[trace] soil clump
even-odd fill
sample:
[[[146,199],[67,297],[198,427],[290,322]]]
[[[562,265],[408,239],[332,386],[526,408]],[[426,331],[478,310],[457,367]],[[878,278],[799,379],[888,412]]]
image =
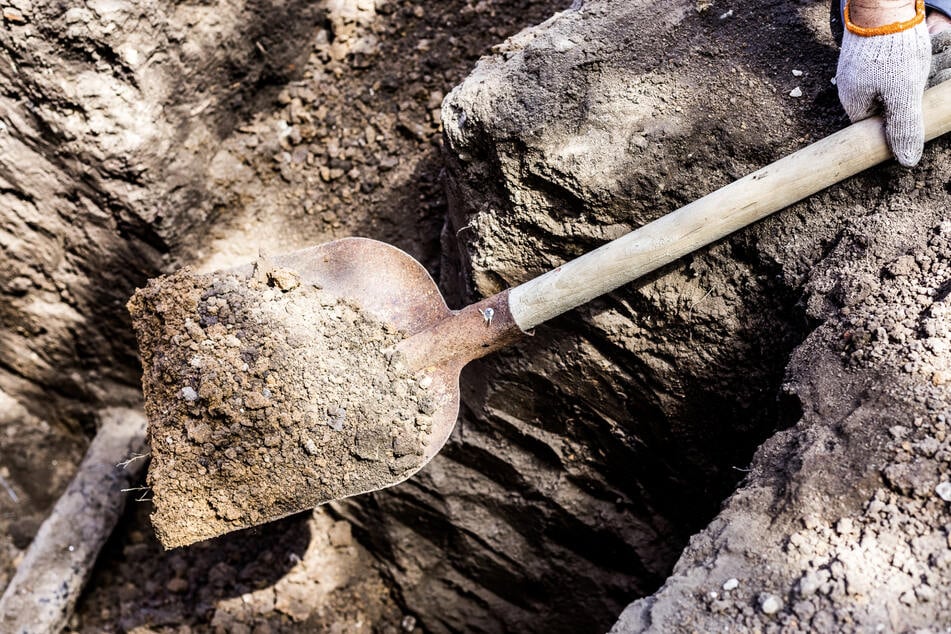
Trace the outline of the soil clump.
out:
[[[258,260],[250,277],[232,271],[198,275],[187,269],[152,281],[132,298],[129,307],[141,346],[152,461],[148,481],[154,495],[153,525],[160,540],[168,549],[261,523],[330,501],[398,483],[421,466],[430,433],[432,404],[425,391],[402,366],[395,345],[404,335],[353,305],[300,280],[298,273]]]

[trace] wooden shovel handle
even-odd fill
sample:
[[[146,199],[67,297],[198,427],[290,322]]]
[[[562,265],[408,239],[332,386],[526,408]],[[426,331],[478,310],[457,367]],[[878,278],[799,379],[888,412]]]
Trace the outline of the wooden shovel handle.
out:
[[[524,331],[608,292],[840,181],[888,159],[891,155],[886,143],[882,120],[876,117],[854,124],[769,165],[704,197],[511,290],[509,297],[509,307],[516,323]],[[951,80],[926,91],[923,106],[927,141],[951,131],[951,84]]]

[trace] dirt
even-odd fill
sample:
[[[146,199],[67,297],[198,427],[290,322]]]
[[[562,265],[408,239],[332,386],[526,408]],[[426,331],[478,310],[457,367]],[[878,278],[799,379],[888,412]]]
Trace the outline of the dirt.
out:
[[[270,5],[261,9],[270,16],[263,39],[251,35],[249,57],[263,56],[278,74],[239,87],[247,115],[218,145],[208,184],[214,212],[209,220],[175,224],[172,213],[193,203],[193,192],[179,189],[180,198],[156,206],[159,232],[178,229],[188,236],[174,242],[174,251],[153,259],[170,270],[187,263],[209,271],[253,260],[260,250],[278,253],[348,235],[375,237],[405,249],[439,276],[439,244],[446,202],[441,176],[440,126],[434,115],[441,96],[462,80],[480,55],[518,30],[538,23],[568,4],[567,0],[533,0],[513,2],[463,0],[425,5],[404,0],[379,3],[357,23],[333,8],[357,5],[340,1],[320,5],[326,19],[318,20],[303,41],[296,37],[309,26],[299,20],[290,30]],[[379,561],[356,542],[346,548],[329,544],[325,523],[333,509],[300,514],[267,526],[241,531],[184,549],[164,552],[148,520],[152,509],[149,491],[140,491],[106,551],[69,628],[76,632],[185,632],[304,631],[389,632],[421,631],[422,623],[382,576]],[[2,565],[9,572],[82,454],[82,434],[27,417],[10,423],[1,458],[20,503],[0,494],[0,527],[10,526]],[[201,112],[219,98],[200,85],[183,84],[188,112]],[[199,17],[191,25],[197,39],[220,28],[201,7],[187,7]],[[301,63],[278,65],[275,47],[297,45]],[[246,598],[268,584],[274,587],[275,601]],[[127,259],[108,265],[110,271],[137,271],[140,267]],[[209,56],[197,48],[190,64]],[[348,50],[358,39],[364,42],[359,53]],[[36,483],[43,495],[24,495]],[[129,385],[139,380],[130,362]],[[229,84],[250,79],[236,72]],[[302,116],[313,127],[302,130]],[[184,29],[175,38],[191,39]],[[291,584],[283,576],[295,569]]]
[[[301,281],[298,273],[258,259],[249,275],[231,272],[197,275],[186,269],[152,281],[134,295],[129,304],[145,370],[143,379],[151,454],[148,482],[155,508],[152,519],[156,534],[167,549],[273,520],[334,500],[398,484],[421,466],[432,429],[433,400],[402,364],[396,345],[406,336],[352,304]]]
[[[809,297],[812,310],[826,321],[795,351],[786,389],[802,400],[804,415],[796,426],[767,440],[751,465],[747,481],[725,504],[721,516],[692,540],[668,582],[657,594],[632,605],[615,629],[616,634],[671,631],[681,627],[710,632],[726,625],[751,631],[818,632],[847,631],[924,631],[951,623],[951,525],[947,522],[951,494],[951,398],[945,373],[949,340],[947,280],[951,255],[951,224],[943,219],[944,207],[925,203],[913,209],[899,203],[877,213],[858,217],[813,279]],[[888,233],[879,229],[905,222],[915,230]],[[873,244],[891,254],[881,258]]]
[[[533,182],[534,193],[520,204],[552,207],[551,217],[530,216],[522,227],[500,224],[495,213],[511,201],[486,197],[440,239],[446,207],[438,103],[490,47],[570,4],[565,2],[326,2],[316,26],[294,18],[300,2],[254,9],[269,17],[227,41],[245,54],[212,81],[152,82],[127,53],[146,41],[171,51],[186,42],[181,69],[203,69],[236,10],[229,3],[183,5],[181,23],[161,35],[114,43],[104,35],[144,21],[99,3],[67,30],[35,3],[13,0],[24,20],[2,24],[14,76],[35,77],[26,90],[4,80],[1,100],[22,118],[5,117],[0,144],[35,122],[37,151],[56,159],[48,165],[7,145],[3,168],[20,179],[0,188],[3,204],[29,210],[3,226],[4,258],[13,253],[14,273],[3,284],[2,388],[47,417],[4,415],[0,475],[13,493],[0,489],[1,562],[6,576],[81,455],[83,438],[94,430],[90,406],[123,392],[134,401],[138,377],[125,322],[116,317],[130,289],[159,267],[210,270],[349,234],[381,238],[411,252],[460,296],[470,291],[447,270],[442,247],[460,235],[475,288],[492,290],[582,252],[845,124],[830,81],[835,61],[820,3],[680,2],[660,13],[648,5],[626,34],[542,41],[584,75],[555,97],[578,108],[566,122],[575,142],[507,168]],[[623,604],[658,588],[689,535],[704,524],[745,471],[754,445],[799,415],[794,404],[777,398],[788,356],[823,313],[800,306],[800,295],[852,216],[871,223],[892,196],[943,191],[946,171],[928,168],[921,177],[877,171],[856,186],[823,194],[779,220],[729,240],[629,291],[608,297],[552,325],[468,384],[459,431],[422,476],[392,491],[165,553],[149,525],[149,492],[143,490],[106,550],[69,629],[76,632],[459,631],[604,631]],[[887,424],[896,430],[878,487],[858,488],[823,461],[807,463],[843,483],[839,495],[816,498],[829,514],[797,525],[805,551],[779,549],[753,567],[786,563],[794,578],[729,574],[676,599],[725,623],[776,626],[779,619],[806,621],[808,606],[854,619],[842,605],[850,580],[839,564],[864,558],[879,579],[900,579],[895,606],[936,605],[925,588],[935,586],[920,561],[939,569],[941,533],[932,530],[944,481],[917,465],[946,451],[938,410]],[[841,389],[842,377],[880,364],[886,340],[923,341],[898,367],[910,383],[943,381],[939,305],[931,318],[850,315],[854,320],[815,349],[803,347],[798,377],[814,351],[833,345],[850,366],[824,365],[807,379],[827,392],[812,402],[826,414],[784,436],[792,444],[822,437],[814,453],[834,456],[850,423],[852,448],[872,444],[883,412],[899,418],[903,410],[867,405],[859,418],[832,407],[866,393]],[[184,112],[206,130],[195,136],[171,124],[142,143],[203,184],[207,199],[173,178],[170,197],[145,195],[167,173],[141,158],[135,134],[94,131],[93,137],[130,146],[85,146],[87,129],[108,123],[114,105],[80,108],[49,84],[96,86],[137,106],[136,96],[122,81],[169,90],[148,112]],[[889,275],[870,268],[827,295],[860,303]],[[525,59],[539,87],[558,84],[536,60],[543,45],[520,58],[522,43],[497,47],[500,58]],[[530,112],[531,101],[512,101],[504,109],[536,132],[548,129],[553,108]],[[36,47],[29,30],[79,41],[83,55],[63,55]],[[63,81],[51,59],[85,60],[100,81]],[[874,534],[907,529],[908,538],[879,551],[854,549]],[[477,249],[495,232],[513,255],[511,263]],[[701,567],[712,560],[709,531],[688,546]],[[31,178],[56,173],[63,185],[47,197]],[[726,546],[758,552],[737,523]],[[514,157],[523,142],[506,132],[501,147]],[[150,69],[161,68],[160,54],[142,48]],[[803,457],[787,450],[775,463],[793,466]],[[274,73],[243,74],[263,58]],[[181,148],[202,154],[193,164],[181,159]],[[902,220],[874,232],[892,238]],[[295,50],[294,61],[273,54],[280,47]],[[906,259],[894,271],[916,271]],[[815,613],[815,629],[831,631]],[[807,480],[792,472],[784,484]]]

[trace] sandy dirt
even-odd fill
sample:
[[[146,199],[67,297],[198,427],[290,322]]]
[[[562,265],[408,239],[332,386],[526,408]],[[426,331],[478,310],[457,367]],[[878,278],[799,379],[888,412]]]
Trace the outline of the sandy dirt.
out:
[[[141,346],[151,455],[148,483],[155,508],[151,521],[160,540],[168,549],[273,520],[338,499],[396,484],[421,466],[432,429],[433,400],[402,364],[394,346],[406,336],[353,305],[300,280],[299,274],[258,259],[250,275],[228,272],[194,276],[188,269],[151,281],[128,304]]]
[[[380,3],[372,12],[327,11],[312,31],[311,52],[298,68],[280,68],[292,78],[286,85],[270,85],[252,95],[252,113],[221,146],[212,164],[216,206],[207,234],[197,233],[164,259],[168,271],[187,263],[208,271],[254,260],[260,251],[279,253],[349,235],[373,236],[405,249],[438,276],[440,232],[445,214],[438,111],[443,95],[464,78],[480,55],[522,28],[536,24],[569,4],[566,0],[533,0],[510,2],[461,0],[427,5],[400,0]],[[307,513],[168,553],[163,550],[150,524],[151,493],[144,489],[135,493],[128,512],[109,543],[69,626],[71,632],[298,632],[302,631],[405,632],[420,630],[416,617],[401,608],[378,570],[377,560],[350,537],[350,524],[333,520],[326,511]],[[82,457],[82,430],[59,428],[14,407],[13,401],[0,418],[0,475],[5,486],[0,491],[0,584],[8,579],[49,508]],[[280,37],[262,42],[269,55]]]

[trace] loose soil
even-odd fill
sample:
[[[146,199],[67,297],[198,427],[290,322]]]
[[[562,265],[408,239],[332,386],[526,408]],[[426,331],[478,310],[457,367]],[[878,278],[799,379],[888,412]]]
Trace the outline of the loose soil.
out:
[[[402,365],[394,347],[405,335],[355,306],[301,281],[296,271],[275,267],[261,258],[249,276],[233,272],[197,275],[186,269],[152,281],[128,303],[141,348],[152,460],[148,480],[156,510],[151,517],[158,538],[168,549],[276,519],[337,499],[397,484],[423,465],[423,451],[430,438],[433,401]]]
[[[258,86],[254,113],[224,142],[213,166],[214,189],[220,197],[215,223],[168,257],[170,270],[188,262],[206,272],[254,260],[260,251],[280,253],[354,234],[381,239],[408,251],[438,278],[440,237],[447,206],[442,181],[441,132],[437,114],[442,96],[465,77],[479,57],[520,29],[539,23],[570,4],[567,0],[458,0],[424,5],[406,0],[392,0],[352,19],[328,8],[326,20],[313,32],[311,53],[288,84]],[[378,569],[379,563],[358,543],[330,539],[338,529],[326,507],[180,549],[164,551],[151,526],[151,493],[140,492],[108,545],[68,628],[73,632],[299,632],[303,631],[394,632],[422,631],[417,619],[398,604]],[[0,529],[15,523],[16,543],[2,559],[3,579],[8,577],[43,516],[81,456],[80,444],[44,446],[31,441],[35,422],[26,419],[5,429],[3,457],[43,451],[28,463],[58,474],[42,497],[31,497],[30,515],[0,492]],[[9,479],[22,500],[31,477],[26,464],[18,467]]]

